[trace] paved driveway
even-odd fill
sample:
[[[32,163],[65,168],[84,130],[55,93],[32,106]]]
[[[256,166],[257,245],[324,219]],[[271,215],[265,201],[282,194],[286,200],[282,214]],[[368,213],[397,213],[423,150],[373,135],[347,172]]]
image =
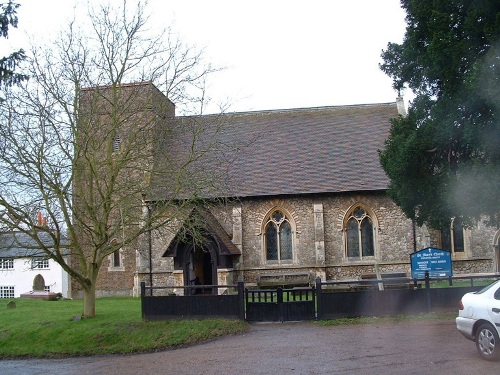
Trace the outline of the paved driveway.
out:
[[[122,355],[54,360],[36,360],[0,361],[0,374],[5,375],[38,374],[49,375],[93,374],[126,375],[173,374],[177,375],[190,374],[222,375],[231,374],[385,374],[429,374],[452,375],[471,374],[496,375],[500,374],[500,362],[495,363],[487,362],[479,358],[474,343],[464,339],[456,329],[453,321],[383,324],[322,327],[310,322],[254,324],[247,334],[221,338],[214,341],[179,349],[139,355]]]

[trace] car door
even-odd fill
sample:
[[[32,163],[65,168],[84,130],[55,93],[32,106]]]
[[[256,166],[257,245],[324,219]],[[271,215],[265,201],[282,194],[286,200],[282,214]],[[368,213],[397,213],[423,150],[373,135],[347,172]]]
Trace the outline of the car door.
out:
[[[500,283],[498,283],[495,287],[496,290],[492,290],[492,295],[491,293],[492,298],[489,298],[487,304],[487,310],[492,322],[494,323],[498,331],[500,332]]]

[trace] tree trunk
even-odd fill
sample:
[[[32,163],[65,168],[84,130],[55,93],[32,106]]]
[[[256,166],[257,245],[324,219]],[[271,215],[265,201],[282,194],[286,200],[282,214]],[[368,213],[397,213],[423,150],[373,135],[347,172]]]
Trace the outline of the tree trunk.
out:
[[[96,306],[96,292],[95,294],[96,282],[92,281],[88,288],[84,288],[83,312],[82,317],[86,318],[95,317],[96,313],[95,304]]]

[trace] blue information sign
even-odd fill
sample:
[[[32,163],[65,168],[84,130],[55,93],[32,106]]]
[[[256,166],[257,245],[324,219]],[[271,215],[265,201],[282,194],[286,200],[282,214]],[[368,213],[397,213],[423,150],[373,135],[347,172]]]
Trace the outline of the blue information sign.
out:
[[[426,272],[429,272],[429,277],[448,277],[452,276],[452,269],[451,256],[450,252],[443,250],[429,247],[418,251],[410,255],[411,259],[411,264],[412,278],[424,278]]]

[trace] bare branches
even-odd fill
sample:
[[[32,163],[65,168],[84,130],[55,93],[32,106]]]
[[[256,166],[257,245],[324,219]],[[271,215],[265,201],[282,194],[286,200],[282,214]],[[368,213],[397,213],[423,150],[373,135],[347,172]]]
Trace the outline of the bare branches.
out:
[[[183,138],[193,146],[183,156],[182,162],[153,171],[158,139],[168,140],[173,131],[171,124],[175,114],[173,99],[184,113],[195,108],[201,114],[206,100],[206,76],[218,70],[203,62],[203,52],[185,45],[169,30],[153,36],[146,27],[148,20],[144,7],[140,2],[132,12],[127,2],[123,1],[120,6],[103,5],[88,12],[92,32],[83,32],[82,23],[76,16],[57,40],[46,46],[33,46],[28,64],[30,81],[8,90],[0,109],[0,223],[26,233],[45,232],[52,243],[37,242],[47,255],[57,261],[80,283],[88,298],[92,299],[99,270],[109,255],[116,251],[136,244],[142,234],[160,225],[179,222],[200,198],[200,192],[212,183],[201,166],[203,159],[217,146],[209,142],[201,143],[203,126],[186,127]],[[170,193],[145,217],[143,197],[153,174],[170,172]],[[48,217],[48,226],[38,226],[35,219],[39,211]],[[77,264],[66,263],[60,252],[64,246]],[[60,240],[60,233],[66,234],[67,246]],[[92,317],[94,306],[84,313]]]

